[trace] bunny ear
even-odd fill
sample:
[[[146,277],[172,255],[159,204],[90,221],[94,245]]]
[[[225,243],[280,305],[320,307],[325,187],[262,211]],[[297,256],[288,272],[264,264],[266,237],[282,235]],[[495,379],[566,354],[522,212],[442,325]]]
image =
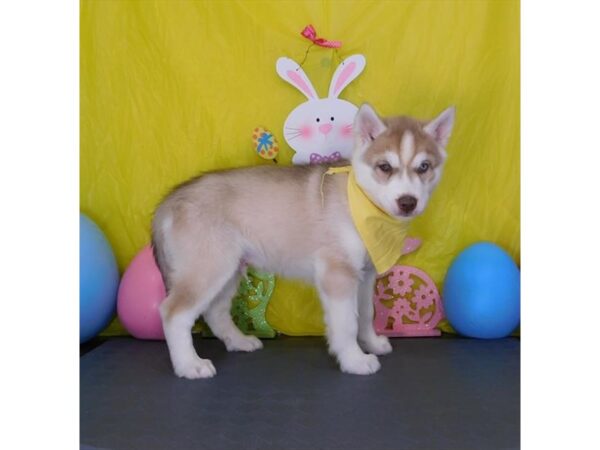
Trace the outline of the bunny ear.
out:
[[[280,57],[277,61],[276,66],[276,70],[280,77],[297,88],[299,90],[310,100],[318,99],[317,94],[312,84],[302,69],[297,63],[290,59],[285,57]]]
[[[328,98],[336,98],[340,95],[341,91],[363,71],[366,63],[365,56],[358,54],[347,57],[337,68],[332,79],[329,90]]]

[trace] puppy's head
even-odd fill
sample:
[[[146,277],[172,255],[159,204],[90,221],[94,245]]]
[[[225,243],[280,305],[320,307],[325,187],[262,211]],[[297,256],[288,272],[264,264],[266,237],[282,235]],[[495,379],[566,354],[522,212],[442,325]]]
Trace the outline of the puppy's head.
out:
[[[352,164],[358,184],[378,206],[392,216],[401,220],[415,217],[423,212],[434,189],[440,179],[446,156],[445,148],[453,128],[455,113],[454,107],[448,108],[433,120],[424,122],[406,116],[387,118],[380,118],[370,105],[363,103],[355,117],[353,128],[355,143],[352,159]]]

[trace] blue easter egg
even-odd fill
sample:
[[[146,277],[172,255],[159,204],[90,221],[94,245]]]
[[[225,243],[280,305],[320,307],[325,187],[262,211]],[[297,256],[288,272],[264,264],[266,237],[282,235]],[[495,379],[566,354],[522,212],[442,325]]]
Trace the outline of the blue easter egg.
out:
[[[443,300],[446,317],[456,331],[466,336],[487,339],[501,338],[507,336],[520,324],[520,271],[510,255],[499,246],[488,242],[481,242],[469,246],[457,256],[451,264],[444,281]]]
[[[119,275],[117,264],[113,251],[107,239],[95,223],[82,213],[80,219],[80,343],[86,342],[95,336],[106,327],[115,314]]]

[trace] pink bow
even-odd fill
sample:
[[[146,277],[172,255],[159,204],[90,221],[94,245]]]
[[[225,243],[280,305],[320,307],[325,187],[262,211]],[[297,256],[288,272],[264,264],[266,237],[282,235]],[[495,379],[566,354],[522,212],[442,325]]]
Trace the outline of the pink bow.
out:
[[[309,24],[302,30],[301,35],[306,38],[310,40],[315,44],[322,47],[329,48],[340,48],[342,44],[341,41],[332,41],[322,38],[317,37],[317,34],[315,28]]]
[[[341,152],[337,151],[327,156],[328,155],[323,156],[317,153],[310,154],[310,160],[309,164],[311,165],[315,164],[332,163],[342,159]]]

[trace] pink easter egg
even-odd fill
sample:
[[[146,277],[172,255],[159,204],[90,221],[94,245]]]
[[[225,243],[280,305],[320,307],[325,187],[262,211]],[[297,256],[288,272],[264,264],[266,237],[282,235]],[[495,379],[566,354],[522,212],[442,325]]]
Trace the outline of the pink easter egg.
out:
[[[117,303],[117,311],[120,321],[130,334],[137,338],[142,339],[158,340],[165,339],[159,311],[159,306],[166,296],[166,291],[161,274],[156,264],[151,247],[147,245],[136,255],[123,275],[119,288]]]

